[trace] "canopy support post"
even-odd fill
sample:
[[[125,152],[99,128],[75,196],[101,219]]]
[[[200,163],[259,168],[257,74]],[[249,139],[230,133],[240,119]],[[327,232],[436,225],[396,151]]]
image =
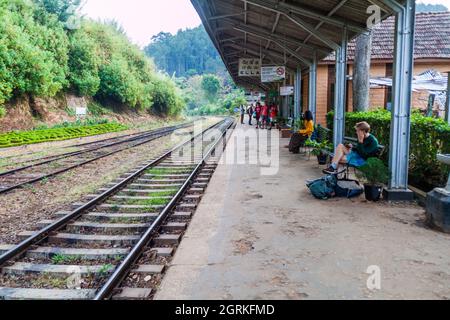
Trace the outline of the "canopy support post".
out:
[[[394,63],[392,114],[390,141],[390,155],[389,164],[391,175],[388,189],[384,192],[385,198],[389,201],[412,201],[414,197],[413,192],[408,189],[409,164],[410,142],[412,90],[414,41],[415,25],[415,0],[406,0],[405,7],[397,11],[396,17],[395,36]]]
[[[317,99],[317,64],[318,64],[316,55],[314,55],[313,63],[310,67],[309,76],[309,96],[308,94],[309,102],[309,109],[313,115],[314,121],[317,122],[317,105],[316,107]]]
[[[347,58],[348,36],[347,29],[344,27],[342,41],[340,48],[336,52],[336,73],[335,96],[334,126],[334,140],[333,140],[335,149],[343,142],[345,134],[345,109],[347,94]]]

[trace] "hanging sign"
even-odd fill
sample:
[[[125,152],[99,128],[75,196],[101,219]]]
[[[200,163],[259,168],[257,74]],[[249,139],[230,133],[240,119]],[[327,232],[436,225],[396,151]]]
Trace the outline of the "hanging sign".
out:
[[[286,78],[286,68],[283,66],[275,66],[273,67],[262,67],[261,70],[261,80],[263,83],[280,81]]]
[[[289,96],[294,94],[294,87],[292,86],[284,86],[280,87],[280,95],[283,96]]]
[[[247,58],[243,58],[239,59],[239,76],[242,77],[259,77],[261,74],[261,59]]]

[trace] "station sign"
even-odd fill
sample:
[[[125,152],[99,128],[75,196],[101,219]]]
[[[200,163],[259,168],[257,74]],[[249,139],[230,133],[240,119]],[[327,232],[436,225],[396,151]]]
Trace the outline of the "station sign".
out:
[[[247,58],[243,58],[239,59],[239,76],[242,77],[259,77],[261,74],[261,59]]]
[[[87,108],[81,107],[77,107],[76,110],[76,116],[78,117],[82,117],[87,115]]]
[[[294,94],[294,87],[292,86],[284,86],[280,87],[280,95],[283,96],[290,96]]]
[[[280,81],[286,78],[286,70],[285,66],[274,66],[270,67],[262,67],[261,70],[261,82],[265,83],[272,82]]]

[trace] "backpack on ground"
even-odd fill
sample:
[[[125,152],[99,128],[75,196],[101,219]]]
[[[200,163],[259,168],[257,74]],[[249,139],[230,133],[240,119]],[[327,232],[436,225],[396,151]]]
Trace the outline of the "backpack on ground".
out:
[[[357,197],[364,193],[364,189],[358,181],[354,180],[339,180],[336,185],[335,192],[337,197],[344,197],[349,199],[352,198]]]
[[[322,200],[326,200],[336,196],[335,189],[338,183],[336,175],[329,175],[317,180],[311,181],[307,183],[307,186],[310,190],[313,196],[318,199]]]

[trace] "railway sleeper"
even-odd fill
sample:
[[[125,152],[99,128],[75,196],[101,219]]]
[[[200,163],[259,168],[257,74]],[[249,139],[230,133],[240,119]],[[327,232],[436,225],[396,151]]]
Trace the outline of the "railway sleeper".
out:
[[[39,264],[18,262],[10,266],[2,267],[2,274],[5,274],[15,276],[21,276],[29,274],[43,274],[50,275],[54,277],[67,277],[73,274],[75,269],[77,273],[83,276],[86,276],[94,274],[99,275],[109,274],[113,272],[116,266],[110,265],[96,265],[90,266],[68,265]]]
[[[172,219],[180,220],[184,220],[191,219],[193,215],[194,214],[190,211],[185,211],[187,212],[174,212],[171,216]]]
[[[159,184],[140,184],[134,183],[129,185],[129,188],[134,189],[148,190],[163,189],[172,189],[176,188],[178,189],[182,187],[182,184],[163,184],[165,185]]]
[[[125,221],[132,221],[138,223],[138,222],[143,223],[150,223],[154,221],[158,217],[158,213],[116,213],[92,212],[82,216],[82,219],[86,221],[97,222],[108,222],[113,223]],[[56,214],[58,216],[63,216],[68,215],[64,211]]]
[[[156,246],[154,247],[160,246],[164,247],[165,246],[173,246],[178,245],[181,239],[181,234],[163,234],[156,237],[152,240],[152,246]]]
[[[124,234],[133,233],[138,233],[145,232],[150,226],[150,224],[144,224],[122,223],[109,223],[111,224],[103,223],[75,222],[67,226],[67,231],[71,233],[93,232],[104,233]]]
[[[180,189],[173,189],[175,188],[169,189],[171,188],[163,189],[151,189],[147,190],[143,189],[133,189],[129,188],[131,189],[124,189],[119,192],[122,193],[126,193],[145,194],[156,194],[166,192],[175,192],[175,193]],[[99,189],[99,192],[104,192],[108,190],[109,189]]]
[[[150,212],[158,212],[164,208],[166,206],[162,205],[133,205],[113,204],[103,204],[96,207],[102,212],[113,213],[121,213]]]
[[[6,288],[0,287],[0,300],[58,300],[56,301],[65,300],[69,301],[84,300],[89,300],[95,297],[96,290],[90,289],[75,290],[67,289],[36,289],[14,288]]]
[[[60,255],[68,258],[69,259],[74,259],[92,261],[99,261],[115,259],[115,258],[125,256],[129,253],[130,249],[84,249],[68,248],[46,247],[37,247],[37,248],[26,251],[26,257],[32,259],[51,259],[56,256]],[[10,246],[3,246],[4,248],[9,247],[7,248],[11,249],[15,246]],[[161,251],[162,254],[166,254],[165,251]],[[162,256],[158,250],[158,255]],[[7,251],[3,251],[4,254]]]
[[[88,245],[103,245],[113,247],[129,247],[135,245],[139,240],[141,236],[133,235],[91,235],[77,234],[63,233],[59,233],[51,236],[47,239],[49,243],[59,245],[57,244]]]
[[[146,288],[121,288],[117,294],[113,295],[112,300],[120,301],[124,301],[126,300],[131,301],[135,300],[136,301],[149,299],[151,297],[152,293],[152,289]]]
[[[171,185],[176,184],[182,184],[187,180],[185,179],[137,179],[136,182],[146,184],[167,184]]]
[[[164,225],[161,228],[163,232],[184,232],[187,228],[187,223],[183,222],[169,222]]]
[[[180,212],[192,212],[196,210],[197,206],[197,204],[189,203],[182,203],[177,205],[175,211]]]

